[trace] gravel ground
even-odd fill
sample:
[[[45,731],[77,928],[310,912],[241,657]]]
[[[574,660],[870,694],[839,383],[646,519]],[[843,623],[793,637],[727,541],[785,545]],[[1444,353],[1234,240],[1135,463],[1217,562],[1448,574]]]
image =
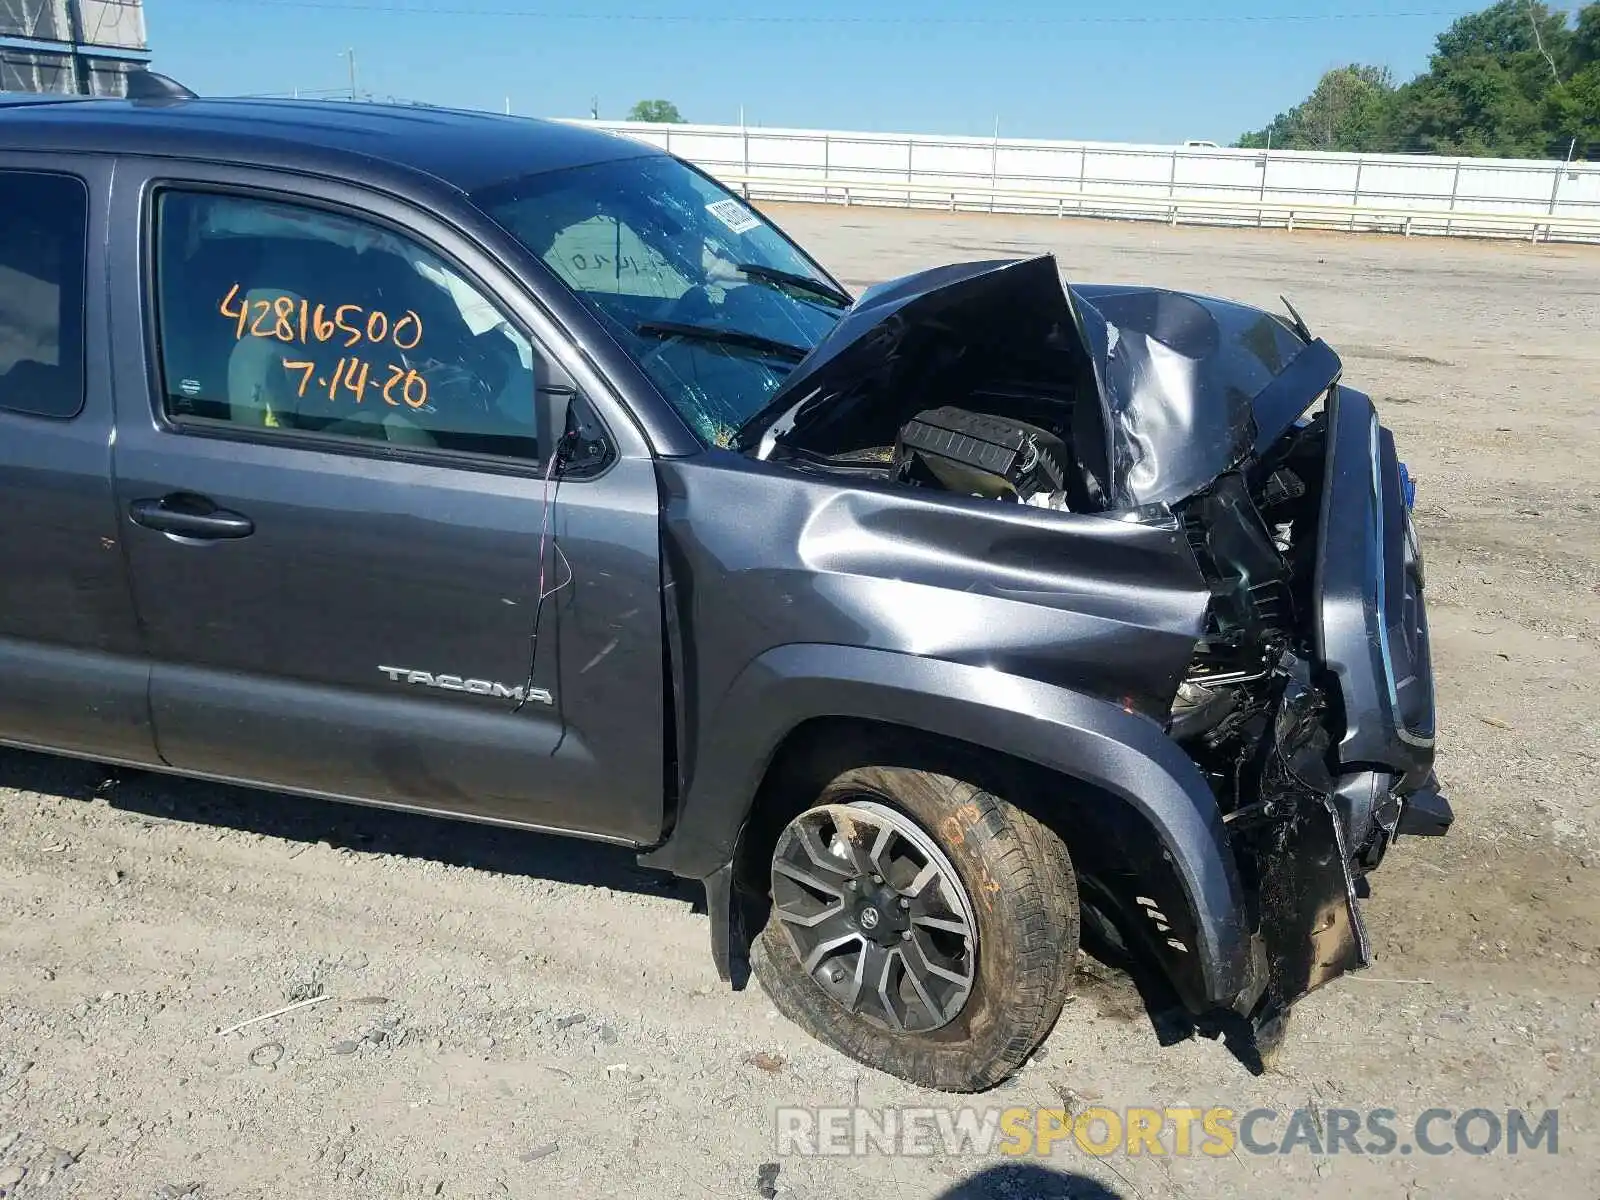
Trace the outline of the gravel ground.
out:
[[[1589,784],[1600,761],[1600,384],[1600,254],[1593,250],[774,206],[778,218],[854,286],[937,262],[1053,250],[1069,278],[1177,285],[1271,305],[1282,291],[1346,357],[1347,379],[1375,395],[1419,478],[1442,713],[1440,770],[1460,817],[1448,840],[1405,842],[1378,876],[1368,910],[1378,962],[1303,1004],[1281,1059],[1252,1077],[1219,1041],[1195,1038],[1164,1046],[1127,978],[1091,963],[1044,1054],[982,1107],[1079,1105],[1306,1109],[1392,1107],[1406,1124],[1426,1108],[1560,1109],[1560,1152],[1488,1155],[1092,1157],[1062,1148],[1046,1171],[967,1156],[818,1158],[776,1155],[773,1112],[781,1105],[955,1106],[839,1059],[776,1018],[757,988],[730,995],[715,980],[699,898],[610,849],[209,786],[0,751],[0,1195],[164,1198],[432,1196],[697,1197],[1251,1197],[1376,1195],[1462,1199],[1600,1196],[1596,1082],[1600,823]],[[228,1033],[237,1023],[319,996],[329,998]]]

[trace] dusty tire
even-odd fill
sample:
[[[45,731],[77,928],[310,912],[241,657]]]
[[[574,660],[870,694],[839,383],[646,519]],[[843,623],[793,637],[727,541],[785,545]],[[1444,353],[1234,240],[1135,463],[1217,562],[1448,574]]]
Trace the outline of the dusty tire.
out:
[[[851,1011],[804,968],[777,904],[751,949],[754,973],[780,1012],[816,1038],[863,1064],[930,1089],[962,1093],[983,1091],[1005,1080],[1027,1061],[1055,1025],[1070,986],[1079,944],[1078,890],[1067,851],[1058,836],[1017,807],[974,785],[917,770],[873,767],[850,770],[829,784],[808,812],[864,801],[910,818],[937,847],[965,890],[976,934],[969,991],[959,1013],[938,1029],[901,1032]]]

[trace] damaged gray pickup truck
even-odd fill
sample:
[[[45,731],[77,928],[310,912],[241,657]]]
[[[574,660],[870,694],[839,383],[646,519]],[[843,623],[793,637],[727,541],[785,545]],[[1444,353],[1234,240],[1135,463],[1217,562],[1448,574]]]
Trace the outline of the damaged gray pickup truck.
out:
[[[1051,258],[946,265],[852,295],[745,200],[677,158],[584,127],[408,107],[199,99],[159,77],[134,75],[130,100],[0,100],[0,743],[177,774],[605,840],[632,848],[644,865],[704,884],[715,964],[736,985],[752,970],[784,1013],[845,1055],[933,1089],[981,1091],[1019,1069],[1053,1028],[1070,987],[1081,937],[1166,988],[1168,1010],[1275,1045],[1293,1003],[1371,957],[1357,901],[1397,836],[1444,834],[1452,817],[1434,776],[1434,700],[1412,484],[1369,397],[1343,382],[1340,358],[1297,317],[1145,286],[1064,286]]]

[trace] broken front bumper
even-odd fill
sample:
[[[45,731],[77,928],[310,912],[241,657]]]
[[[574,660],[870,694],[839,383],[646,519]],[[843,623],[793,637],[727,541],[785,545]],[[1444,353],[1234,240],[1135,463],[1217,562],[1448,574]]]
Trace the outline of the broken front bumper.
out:
[[[1231,832],[1255,869],[1264,987],[1252,1014],[1261,1028],[1271,1027],[1293,1002],[1346,972],[1367,966],[1372,955],[1357,900],[1367,873],[1377,867],[1398,835],[1444,835],[1454,818],[1434,776],[1435,707],[1421,551],[1410,517],[1411,484],[1367,395],[1335,387],[1328,404],[1327,451],[1315,587],[1316,663],[1287,657],[1280,668],[1282,691],[1271,740],[1261,762],[1260,803],[1237,816]]]
[[[1328,440],[1315,593],[1317,605],[1316,649],[1322,666],[1336,682],[1332,699],[1341,709],[1343,734],[1335,753],[1339,805],[1350,841],[1361,854],[1378,857],[1397,833],[1444,833],[1450,822],[1449,807],[1439,795],[1434,773],[1436,709],[1425,599],[1425,568],[1410,512],[1415,490],[1396,454],[1393,436],[1382,425],[1367,395],[1340,386],[1331,393],[1328,409]]]

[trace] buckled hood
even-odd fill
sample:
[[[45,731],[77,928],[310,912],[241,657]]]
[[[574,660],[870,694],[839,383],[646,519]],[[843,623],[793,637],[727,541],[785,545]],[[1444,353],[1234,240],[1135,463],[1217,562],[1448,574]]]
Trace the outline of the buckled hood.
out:
[[[1100,478],[1110,507],[1127,508],[1181,501],[1247,457],[1257,439],[1256,402],[1312,342],[1289,322],[1264,310],[1208,297],[1146,287],[1063,285],[1053,255],[1028,259],[957,264],[914,274],[868,289],[785,382],[766,410],[811,435],[845,424],[876,397],[913,395],[922,380],[959,359],[969,378],[1036,382],[1041,394],[1062,395],[1064,404],[1091,401],[1098,423],[1074,415],[1075,442],[1087,468]],[[1305,395],[1295,417],[1318,398]]]

